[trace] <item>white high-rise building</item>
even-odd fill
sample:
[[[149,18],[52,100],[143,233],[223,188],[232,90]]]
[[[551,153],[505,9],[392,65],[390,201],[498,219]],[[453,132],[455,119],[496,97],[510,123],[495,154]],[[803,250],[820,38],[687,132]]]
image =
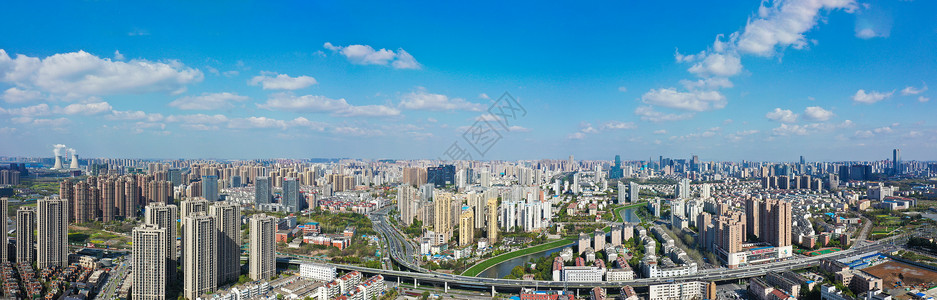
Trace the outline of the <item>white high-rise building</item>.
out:
[[[19,208],[17,212],[16,225],[17,234],[16,253],[16,262],[19,263],[25,262],[31,265],[36,260],[35,247],[36,238],[33,233],[36,229],[37,216],[35,207],[24,207]]]
[[[262,214],[256,214],[251,216],[250,223],[250,246],[249,273],[252,280],[271,280],[275,275],[276,260],[275,253],[276,243],[275,239],[277,220],[276,218]]]
[[[513,230],[517,223],[517,203],[513,201],[504,201],[501,206],[502,214],[502,226],[504,231],[509,232]]]
[[[8,227],[7,216],[9,216],[8,211],[8,198],[2,197],[0,200],[0,217],[2,217],[0,224],[0,262],[4,262],[9,261],[8,247],[7,246],[9,241],[8,232]]]
[[[337,277],[336,267],[328,265],[319,264],[315,263],[302,263],[300,266],[300,275],[301,277],[313,280],[327,282],[333,280]]]
[[[675,198],[682,199],[686,199],[690,197],[690,180],[686,178],[684,178],[680,180],[676,186],[675,191]]]
[[[37,267],[41,269],[54,266],[61,267],[66,267],[68,264],[67,233],[68,215],[68,201],[54,197],[46,197],[37,201],[37,230],[38,234],[37,261]]]
[[[618,204],[623,204],[627,202],[628,197],[626,185],[622,182],[618,182],[617,186],[618,190]]]
[[[132,274],[132,299],[155,300],[166,300],[167,276],[169,263],[166,245],[168,241],[168,229],[152,224],[144,224],[132,230],[133,251],[132,256],[132,261],[134,268]]]
[[[217,202],[209,208],[209,213],[215,220],[215,225],[218,232],[217,249],[217,278],[219,286],[232,281],[237,281],[240,274],[240,240],[241,242],[240,226],[241,214],[239,205],[231,202]]]
[[[200,214],[187,217],[183,219],[184,259],[184,296],[189,299],[195,299],[204,294],[214,292],[217,284],[216,274],[217,270],[217,243],[218,235],[214,217]]]
[[[208,213],[208,208],[212,202],[202,198],[188,198],[180,201],[180,207],[179,218],[185,218],[191,215],[199,213]]]

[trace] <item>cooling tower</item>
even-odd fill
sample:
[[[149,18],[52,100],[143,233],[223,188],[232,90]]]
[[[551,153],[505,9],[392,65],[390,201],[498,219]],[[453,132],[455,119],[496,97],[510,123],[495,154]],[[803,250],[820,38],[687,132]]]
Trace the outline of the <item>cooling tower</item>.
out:
[[[78,156],[77,154],[73,154],[71,160],[69,169],[78,169],[79,167],[78,160]]]
[[[63,167],[62,161],[62,157],[58,155],[56,155],[55,158],[55,163],[53,168],[51,169],[62,169]]]

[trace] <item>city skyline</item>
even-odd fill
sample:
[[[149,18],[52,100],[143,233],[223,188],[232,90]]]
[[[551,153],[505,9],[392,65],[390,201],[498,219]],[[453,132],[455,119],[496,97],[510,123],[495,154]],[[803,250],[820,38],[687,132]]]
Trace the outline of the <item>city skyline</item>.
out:
[[[802,154],[810,161],[884,160],[892,157],[892,149],[902,149],[902,160],[933,160],[937,145],[929,80],[937,76],[937,26],[927,14],[937,3],[917,1],[887,3],[840,0],[727,3],[716,9],[705,3],[534,4],[524,3],[479,5],[430,3],[407,8],[374,3],[354,8],[336,4],[297,4],[239,3],[218,7],[195,4],[177,6],[101,3],[66,4],[40,9],[29,3],[13,3],[0,17],[0,126],[0,154],[12,156],[47,157],[53,144],[67,144],[88,157],[248,159],[262,157],[302,158],[439,159],[476,119],[489,120],[486,109],[506,91],[515,97],[527,114],[501,129],[502,138],[476,160],[561,159],[572,153],[578,159],[608,159],[619,153],[626,160],[697,155],[708,161],[794,161]],[[49,23],[19,26],[40,16]]]

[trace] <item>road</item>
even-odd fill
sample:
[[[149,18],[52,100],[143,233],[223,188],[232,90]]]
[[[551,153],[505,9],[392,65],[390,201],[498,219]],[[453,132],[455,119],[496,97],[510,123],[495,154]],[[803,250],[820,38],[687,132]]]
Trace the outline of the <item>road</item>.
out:
[[[418,272],[375,269],[349,265],[331,264],[343,270],[355,270],[370,274],[382,274],[388,277],[395,277],[427,283],[487,288],[516,288],[536,285],[540,287],[557,288],[619,287],[623,285],[642,286],[684,281],[716,281],[761,276],[770,271],[785,271],[805,268],[818,265],[822,259],[839,259],[867,252],[879,252],[894,249],[894,245],[863,240],[859,240],[853,248],[816,257],[795,257],[781,261],[730,269],[725,268],[707,269],[691,275],[661,278],[641,278],[630,281],[614,282],[570,282],[548,281],[529,281],[463,276],[433,272],[422,268],[415,262],[416,252],[413,245],[403,237],[402,233],[391,225],[387,219],[387,213],[393,207],[386,207],[372,214],[375,229],[384,237],[388,244],[390,257],[405,267]],[[296,256],[278,259],[289,264],[298,264],[309,260]]]
[[[130,262],[127,260],[122,260],[117,266],[113,267],[107,278],[105,283],[98,291],[97,299],[117,299],[117,294],[121,285],[130,274],[131,271],[130,266]]]

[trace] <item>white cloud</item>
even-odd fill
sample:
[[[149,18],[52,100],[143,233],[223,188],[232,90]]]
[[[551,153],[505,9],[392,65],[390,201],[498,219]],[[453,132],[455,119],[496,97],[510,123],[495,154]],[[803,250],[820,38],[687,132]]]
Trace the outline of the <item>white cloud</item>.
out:
[[[396,69],[421,69],[422,66],[418,63],[412,55],[402,49],[398,49],[397,52],[385,49],[376,50],[372,47],[368,45],[335,46],[327,41],[322,47],[345,56],[351,62],[355,64],[368,65],[378,65],[391,66]]]
[[[602,125],[602,129],[632,129],[637,128],[636,123],[632,122],[608,121],[610,122],[607,122]]]
[[[360,136],[381,136],[385,134],[381,130],[349,126],[344,126],[342,127],[337,127],[333,129],[333,132],[343,135]]]
[[[340,116],[346,117],[367,116],[375,117],[388,116],[396,116],[400,114],[400,110],[388,106],[382,105],[366,105],[362,106],[348,106],[347,108],[340,110],[334,112],[335,115]]]
[[[461,98],[451,98],[442,94],[435,94],[427,92],[424,88],[419,88],[415,91],[404,95],[399,107],[406,109],[413,110],[450,111],[454,110],[475,111],[480,111],[484,110],[484,105],[476,103],[469,102]]]
[[[919,96],[918,99],[918,101],[922,103],[927,102],[931,99],[930,98],[923,96]]]
[[[54,110],[47,104],[43,103],[41,104],[24,107],[7,109],[0,107],[0,114],[6,114],[16,116],[28,117],[43,116],[51,114]]]
[[[879,33],[874,30],[871,28],[864,28],[862,29],[856,28],[855,36],[862,39],[870,39],[878,37],[887,37],[889,33]]]
[[[702,76],[719,76],[728,77],[736,75],[741,72],[742,68],[740,57],[736,54],[709,53],[701,60],[688,69],[689,72]]]
[[[63,117],[62,118],[48,119],[36,119],[32,120],[32,124],[38,126],[44,126],[58,128],[69,124],[72,122],[68,119]]]
[[[108,112],[112,111],[112,107],[106,102],[98,102],[96,103],[91,103],[71,104],[61,109],[62,113],[70,115],[78,114],[87,115],[94,115]]]
[[[858,138],[870,138],[874,136],[874,134],[872,131],[868,130],[859,130],[855,132],[854,136]]]
[[[567,137],[567,139],[576,140],[581,140],[585,138],[585,133],[579,132],[574,132],[576,133],[569,134]]]
[[[531,129],[516,125],[513,125],[508,128],[508,131],[513,132],[530,132],[531,130]]]
[[[163,119],[163,115],[156,113],[148,113],[141,111],[121,111],[113,110],[110,115],[106,116],[107,119],[112,120],[146,120],[150,122],[157,122]]]
[[[685,120],[693,117],[695,115],[693,113],[689,113],[675,114],[671,113],[667,114],[660,112],[656,111],[650,106],[640,106],[635,109],[635,115],[640,116],[641,120],[649,121],[653,122]]]
[[[175,107],[184,110],[214,110],[232,107],[231,102],[241,102],[250,99],[246,96],[242,96],[235,93],[221,92],[223,93],[203,93],[198,96],[188,96],[177,99],[169,103],[169,106]]]
[[[862,103],[871,104],[875,103],[890,97],[893,95],[894,91],[886,93],[879,92],[875,91],[871,91],[867,92],[863,89],[859,89],[852,97],[852,100]]]
[[[264,104],[258,104],[258,107],[267,109],[300,112],[328,112],[334,115],[347,117],[356,116],[395,116],[400,114],[400,110],[390,107],[382,105],[377,105],[355,106],[348,104],[345,99],[332,99],[324,96],[314,95],[295,96],[289,93],[280,93],[272,95]]]
[[[287,126],[287,122],[282,120],[275,119],[264,117],[250,117],[246,118],[242,118],[232,119],[226,124],[228,128],[242,129],[263,128],[281,128],[285,129]]]
[[[807,135],[808,131],[808,126],[804,125],[799,125],[795,124],[791,125],[782,123],[779,127],[773,129],[773,134],[777,136],[800,135]]]
[[[171,115],[165,118],[166,122],[177,122],[191,124],[217,124],[226,122],[229,120],[226,116],[219,114],[214,115],[198,114],[192,114],[190,115]]]
[[[680,84],[684,86],[687,90],[708,89],[729,88],[733,87],[733,83],[729,79],[722,77],[713,77],[711,78],[707,78],[695,80],[680,80]]]
[[[856,7],[854,0],[791,0],[789,1],[779,1],[763,2],[756,17],[750,19],[741,34],[732,34],[738,38],[736,44],[738,49],[743,52],[763,56],[772,56],[779,46],[782,50],[789,46],[799,50],[809,44],[803,34],[817,25],[819,10],[830,10],[843,9],[851,13]],[[770,7],[764,5],[771,3]]]
[[[486,94],[486,93],[483,93],[479,94],[478,98],[483,99],[490,99],[489,95]]]
[[[123,61],[125,58],[126,57],[117,50],[115,50],[114,55],[114,59],[119,61]]]
[[[618,86],[618,91],[623,92],[627,92],[627,88],[624,86],[620,86],[619,88]]]
[[[262,72],[261,74],[252,78],[250,82],[251,85],[256,85],[260,84],[264,90],[293,90],[305,88],[317,84],[317,80],[313,77],[302,75],[303,76],[291,77],[286,74],[281,74]]]
[[[31,90],[25,90],[14,87],[12,87],[6,90],[5,90],[2,96],[3,100],[8,103],[17,103],[26,102],[37,99],[41,99],[41,93],[37,91]]]
[[[591,123],[585,122],[581,122],[580,127],[580,132],[585,133],[594,133],[598,132],[592,125]]]
[[[652,133],[660,135],[668,133],[667,132],[667,130],[663,129],[659,129],[661,130],[656,130]]]
[[[197,124],[183,124],[179,126],[184,129],[190,130],[203,131],[212,131],[219,130],[219,127],[215,125]]]
[[[692,111],[705,111],[724,108],[727,103],[725,97],[717,91],[698,91],[680,92],[673,88],[664,88],[660,89],[652,89],[642,96],[642,101],[647,104]]]
[[[901,95],[906,95],[904,96],[912,95],[916,95],[924,92],[928,90],[926,83],[920,88],[916,88],[912,86],[907,86],[903,89],[901,91]]]
[[[13,60],[4,50],[0,48],[0,82],[11,83],[25,89],[42,91],[71,99],[97,95],[120,94],[132,94],[154,92],[170,92],[182,90],[189,84],[200,82],[203,78],[202,72],[188,67],[177,61],[157,62],[137,59],[124,62],[99,57],[83,51],[55,54],[42,59],[19,54]]]
[[[804,112],[805,118],[815,121],[824,121],[828,120],[834,116],[833,112],[822,108],[818,106],[812,106],[806,108]]]

